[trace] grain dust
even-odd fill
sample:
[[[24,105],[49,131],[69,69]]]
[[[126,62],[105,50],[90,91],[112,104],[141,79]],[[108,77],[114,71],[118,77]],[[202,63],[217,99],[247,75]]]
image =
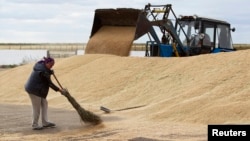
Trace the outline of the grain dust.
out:
[[[129,56],[129,53],[131,49],[132,44],[134,39],[135,31],[135,27],[119,26],[102,26],[97,33],[96,33],[92,36],[88,42],[85,50],[85,54],[110,54],[122,56]]]

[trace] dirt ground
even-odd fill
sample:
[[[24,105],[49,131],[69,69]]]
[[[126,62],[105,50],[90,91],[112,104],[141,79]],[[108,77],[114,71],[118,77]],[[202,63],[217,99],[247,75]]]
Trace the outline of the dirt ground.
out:
[[[250,104],[249,100],[250,94],[250,50],[235,51],[237,52],[202,55],[192,57],[172,58],[163,58],[153,57],[149,58],[131,57],[121,57],[112,55],[88,54],[61,59],[56,59],[56,63],[54,67],[55,73],[62,85],[68,89],[70,93],[82,107],[100,116],[103,121],[100,125],[94,126],[83,123],[75,110],[65,97],[51,90],[48,97],[49,107],[49,119],[58,125],[54,128],[46,129],[39,131],[35,131],[31,129],[31,104],[28,96],[24,89],[24,85],[32,69],[34,63],[29,64],[10,69],[0,71],[0,98],[0,140],[7,141],[56,140],[60,141],[67,140],[78,141],[82,140],[91,141],[97,141],[101,140],[112,141],[128,140],[131,141],[207,141],[207,124],[249,124],[250,120]],[[100,110],[100,105],[112,109],[112,113],[106,113]],[[137,106],[142,106],[135,108],[130,108]]]

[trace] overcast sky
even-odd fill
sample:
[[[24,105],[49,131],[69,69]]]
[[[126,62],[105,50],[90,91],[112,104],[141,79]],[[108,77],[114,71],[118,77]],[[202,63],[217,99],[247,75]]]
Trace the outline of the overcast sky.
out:
[[[236,28],[236,32],[232,32],[233,43],[250,43],[249,36],[250,38],[250,8],[249,10],[250,0],[211,0],[207,1],[193,0],[129,0],[0,0],[0,42],[3,43],[75,43],[73,42],[82,43],[88,43],[89,38],[92,27],[95,9],[102,8],[134,8],[143,9],[146,4],[150,3],[154,5],[172,4],[172,8],[177,16],[187,14],[191,15],[195,14],[203,16],[221,19],[230,22],[231,26]]]

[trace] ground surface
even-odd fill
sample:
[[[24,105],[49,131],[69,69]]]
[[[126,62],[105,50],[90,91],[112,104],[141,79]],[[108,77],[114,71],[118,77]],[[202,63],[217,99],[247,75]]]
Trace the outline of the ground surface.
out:
[[[0,71],[0,98],[0,140],[7,141],[32,140],[71,140],[75,141],[82,140],[95,141],[100,140],[117,141],[121,140],[140,141],[207,141],[207,124],[226,124],[230,123],[239,124],[249,124],[250,120],[250,104],[249,100],[250,94],[250,50],[236,51],[238,52],[203,55],[191,57],[175,58],[157,58],[121,57],[110,55],[91,54],[79,56],[75,56],[63,59],[56,59],[56,63],[54,67],[55,73],[64,87],[68,88],[70,93],[82,107],[102,117],[103,123],[97,126],[93,126],[80,122],[80,118],[75,110],[65,97],[51,90],[48,97],[49,105],[49,116],[50,120],[56,123],[58,127],[34,132],[31,128],[31,104],[28,96],[23,87],[33,67],[33,63],[10,69]],[[100,110],[100,106],[104,106],[112,110],[112,112],[108,114]],[[113,111],[115,110],[137,106],[143,106],[141,107],[120,111]]]

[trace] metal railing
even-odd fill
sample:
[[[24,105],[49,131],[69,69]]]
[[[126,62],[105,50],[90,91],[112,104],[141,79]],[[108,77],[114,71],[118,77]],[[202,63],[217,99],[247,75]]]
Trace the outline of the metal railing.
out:
[[[48,50],[50,56],[58,58],[63,58],[71,56],[76,55],[78,50],[84,50],[86,47],[86,43],[0,43],[0,50],[3,49],[13,50],[11,49],[20,50],[38,50],[36,49],[43,50]],[[134,43],[131,48],[132,51],[144,51],[146,50],[145,45],[146,47],[145,43]],[[236,50],[250,49],[250,44],[234,44],[234,48],[238,49]]]

